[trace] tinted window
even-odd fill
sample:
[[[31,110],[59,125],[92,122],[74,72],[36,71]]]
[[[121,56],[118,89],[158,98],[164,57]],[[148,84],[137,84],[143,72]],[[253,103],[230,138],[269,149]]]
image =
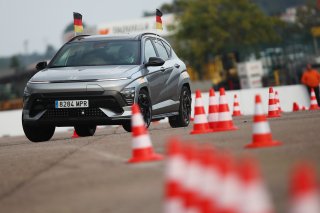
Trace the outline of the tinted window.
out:
[[[57,67],[80,66],[90,66],[113,65],[129,65],[138,64],[140,61],[140,52],[139,50],[140,46],[138,41],[113,41],[99,41],[77,42],[70,43],[65,45],[58,53],[51,62],[50,67]]]
[[[148,61],[150,57],[157,57],[156,53],[152,44],[151,40],[147,40],[145,43],[145,60]]]
[[[165,42],[161,42],[165,45],[164,46],[166,49],[169,55],[170,58],[171,56],[171,47]]]
[[[160,57],[164,60],[167,60],[169,57],[167,52],[161,41],[157,40],[154,41],[156,42],[154,42]]]

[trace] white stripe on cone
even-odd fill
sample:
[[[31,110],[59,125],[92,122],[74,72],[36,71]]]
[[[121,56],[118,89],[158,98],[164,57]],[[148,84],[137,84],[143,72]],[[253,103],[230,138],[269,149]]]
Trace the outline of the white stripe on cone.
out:
[[[179,154],[169,158],[168,160],[168,164],[166,172],[166,176],[168,180],[173,180],[179,182],[183,180],[184,178],[185,170],[187,165],[182,155]]]
[[[152,146],[151,144],[151,140],[149,135],[147,134],[143,135],[133,137],[132,142],[132,148],[135,149],[148,148]]]
[[[185,177],[186,165],[186,163],[181,153],[170,157],[167,161],[166,174],[166,181],[169,182],[174,182],[180,185]],[[184,213],[183,201],[181,197],[173,197],[175,198],[166,199],[165,202],[165,213]]]
[[[132,116],[132,120],[131,123],[132,121],[132,126],[135,127],[144,126],[145,124],[143,119],[140,113],[136,114],[133,114]]]
[[[242,196],[241,203],[241,207],[239,213],[264,213],[273,212],[273,207],[265,187],[263,183],[260,181],[255,181],[254,183],[250,183],[250,186],[245,187],[242,189],[242,193],[241,198]]]
[[[254,110],[255,114],[256,115],[265,115],[263,108],[261,103],[257,104],[255,104],[255,112]]]
[[[253,134],[264,134],[271,133],[270,127],[268,122],[266,121],[262,122],[255,122],[253,126]]]
[[[291,208],[290,209],[290,213],[319,213],[320,211],[320,200],[319,195],[315,192],[313,193],[306,194],[302,196],[298,196],[296,199],[292,200]]]
[[[218,121],[231,121],[232,120],[231,115],[231,113],[229,112],[220,112],[219,115],[218,119],[220,120]]]
[[[204,106],[202,98],[196,98],[195,105],[195,107],[203,107]]]
[[[317,105],[317,101],[315,100],[311,100],[311,105]]]
[[[207,118],[205,114],[200,114],[196,115],[194,119],[194,123],[197,124],[207,123]]]
[[[227,95],[224,95],[220,96],[220,104],[219,102],[220,105],[224,104],[228,104],[228,102],[226,96]]]
[[[234,173],[232,173],[223,178],[222,185],[222,191],[218,201],[218,205],[219,209],[227,209],[235,212],[238,210],[240,203],[241,189],[239,177]]]
[[[240,107],[239,106],[235,106],[234,109],[234,111],[240,111]]]
[[[208,116],[209,123],[210,122],[217,122],[219,119],[219,113],[218,112],[216,113],[210,113]]]

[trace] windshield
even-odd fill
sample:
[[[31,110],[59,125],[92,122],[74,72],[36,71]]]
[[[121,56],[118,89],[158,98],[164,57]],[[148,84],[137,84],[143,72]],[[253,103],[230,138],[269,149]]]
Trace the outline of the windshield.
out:
[[[91,66],[114,65],[135,65],[139,64],[140,60],[139,41],[128,41],[110,40],[108,41],[98,41],[76,42],[70,43],[65,45],[57,54],[50,63],[49,67],[63,67],[86,66]]]

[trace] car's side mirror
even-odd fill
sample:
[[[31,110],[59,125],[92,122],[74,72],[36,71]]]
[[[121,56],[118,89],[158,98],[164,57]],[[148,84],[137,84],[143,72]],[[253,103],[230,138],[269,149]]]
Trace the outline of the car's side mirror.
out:
[[[165,62],[162,58],[156,57],[150,57],[149,60],[145,65],[146,67],[151,66],[162,66]]]
[[[39,62],[36,66],[37,71],[39,71],[45,69],[47,66],[47,62],[45,61],[41,62]]]

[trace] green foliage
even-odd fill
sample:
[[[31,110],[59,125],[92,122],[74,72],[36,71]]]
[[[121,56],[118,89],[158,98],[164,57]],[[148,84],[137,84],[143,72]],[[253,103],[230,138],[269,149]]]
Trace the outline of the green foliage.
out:
[[[211,57],[223,53],[255,45],[276,41],[278,38],[274,28],[276,22],[275,19],[267,16],[254,4],[249,0],[177,0],[175,3],[181,8],[181,12],[176,14],[178,23],[175,36],[178,51],[181,56],[198,71],[201,78],[205,66]]]
[[[20,62],[17,56],[12,56],[10,60],[10,68],[12,68],[16,70],[20,68]]]
[[[311,1],[316,2],[316,0],[251,0],[258,5],[268,14],[278,14],[284,12],[286,8],[291,7],[293,7],[303,5],[308,1]]]

